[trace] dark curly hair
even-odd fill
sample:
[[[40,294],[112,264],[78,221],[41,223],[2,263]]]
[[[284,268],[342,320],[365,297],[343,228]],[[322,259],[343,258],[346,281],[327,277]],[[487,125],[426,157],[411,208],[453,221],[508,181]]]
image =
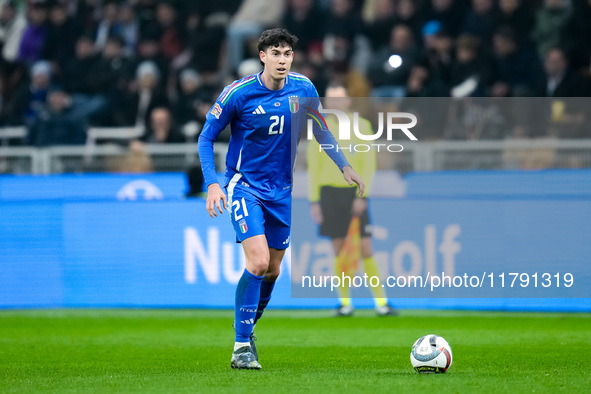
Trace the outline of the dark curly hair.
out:
[[[287,46],[293,49],[295,45],[298,41],[297,37],[289,33],[286,29],[280,28],[275,28],[273,29],[265,30],[261,35],[259,39],[257,47],[259,51],[266,51],[270,47],[276,47]]]

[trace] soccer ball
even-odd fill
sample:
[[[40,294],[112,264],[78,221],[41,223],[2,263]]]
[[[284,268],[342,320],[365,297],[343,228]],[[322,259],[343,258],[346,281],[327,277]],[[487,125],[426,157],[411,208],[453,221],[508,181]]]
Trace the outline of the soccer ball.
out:
[[[442,337],[431,334],[420,338],[413,344],[410,355],[411,364],[418,373],[443,373],[448,370],[452,363],[452,351],[447,341]]]

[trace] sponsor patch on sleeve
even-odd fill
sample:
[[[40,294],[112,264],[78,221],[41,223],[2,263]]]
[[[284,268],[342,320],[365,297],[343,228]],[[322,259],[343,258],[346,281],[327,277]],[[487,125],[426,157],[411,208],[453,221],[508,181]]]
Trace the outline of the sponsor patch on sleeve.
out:
[[[218,103],[215,103],[215,104],[211,110],[210,113],[216,117],[218,120],[222,112],[222,109]]]

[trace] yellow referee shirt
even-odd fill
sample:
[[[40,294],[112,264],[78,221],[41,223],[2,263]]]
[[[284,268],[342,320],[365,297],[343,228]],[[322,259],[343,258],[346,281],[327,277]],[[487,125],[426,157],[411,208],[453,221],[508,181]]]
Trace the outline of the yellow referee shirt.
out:
[[[309,182],[309,202],[318,202],[320,198],[320,190],[322,186],[327,186],[349,188],[358,186],[351,186],[347,183],[339,169],[325,152],[321,150],[317,140],[312,140],[308,142],[307,153],[307,158]],[[362,178],[366,186],[365,197],[368,194],[377,166],[376,162],[377,158],[376,151],[372,149],[367,152],[355,152],[353,146],[357,144],[362,144],[367,145],[369,141],[365,141],[358,138],[351,129],[351,141],[338,141],[341,147],[345,148],[343,152],[352,167]],[[373,134],[371,124],[367,119],[359,118],[358,120],[359,130],[362,134],[369,135]],[[338,123],[335,116],[327,115],[325,119],[329,130],[338,130]]]

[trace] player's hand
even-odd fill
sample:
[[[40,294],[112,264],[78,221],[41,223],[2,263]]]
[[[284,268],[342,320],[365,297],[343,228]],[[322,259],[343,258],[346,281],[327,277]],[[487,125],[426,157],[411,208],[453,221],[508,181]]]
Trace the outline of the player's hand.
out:
[[[320,225],[323,221],[323,217],[320,205],[319,203],[311,203],[310,208],[310,213],[313,220],[316,224]]]
[[[207,198],[206,203],[206,208],[211,217],[218,216],[216,210],[221,214],[223,214],[222,205],[227,211],[227,198],[225,194],[218,183],[213,183],[208,186]],[[222,204],[220,203],[220,199],[224,203]]]
[[[367,209],[367,200],[363,198],[355,198],[353,202],[352,209],[352,215],[360,217]]]
[[[355,183],[359,186],[358,193],[358,197],[362,197],[365,191],[365,185],[360,175],[359,175],[349,166],[345,166],[343,169],[343,174],[344,178],[351,186]]]

